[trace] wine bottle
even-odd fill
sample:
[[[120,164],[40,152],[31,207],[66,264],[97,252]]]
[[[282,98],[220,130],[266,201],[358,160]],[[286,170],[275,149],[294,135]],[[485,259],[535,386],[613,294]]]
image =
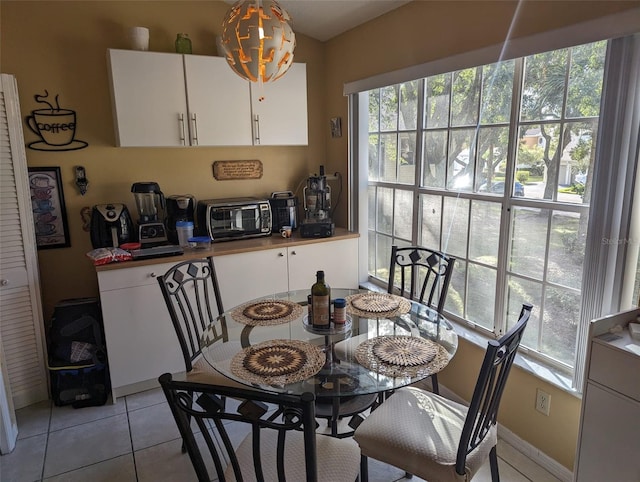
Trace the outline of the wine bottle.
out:
[[[316,275],[317,279],[311,288],[312,302],[313,327],[319,329],[330,329],[330,287],[325,281],[325,276],[324,271],[317,271]]]

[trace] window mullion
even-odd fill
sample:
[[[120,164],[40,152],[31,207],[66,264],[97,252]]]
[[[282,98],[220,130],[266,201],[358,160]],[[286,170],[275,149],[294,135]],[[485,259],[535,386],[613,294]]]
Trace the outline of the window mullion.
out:
[[[413,196],[412,242],[415,246],[419,244],[420,229],[422,220],[420,205],[420,195],[419,195],[424,166],[422,161],[423,155],[423,140],[425,127],[424,122],[425,115],[424,112],[426,84],[426,79],[420,79],[418,83],[418,91],[416,128],[415,151],[414,163],[415,167],[414,173]]]
[[[500,227],[497,269],[495,311],[496,315],[495,326],[496,335],[506,332],[507,324],[507,319],[506,315],[509,265],[509,259],[511,247],[511,226],[513,214],[510,193],[513,188],[507,187],[515,169],[518,145],[518,135],[520,111],[520,101],[522,93],[524,65],[524,59],[515,59],[514,66],[514,73],[509,131],[508,159],[505,174],[505,192],[501,201],[502,205]]]

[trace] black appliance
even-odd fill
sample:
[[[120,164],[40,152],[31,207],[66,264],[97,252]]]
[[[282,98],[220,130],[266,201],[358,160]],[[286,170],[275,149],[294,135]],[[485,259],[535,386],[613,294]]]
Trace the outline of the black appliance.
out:
[[[297,219],[298,198],[290,191],[285,191],[281,192],[272,192],[269,201],[272,214],[272,233],[278,233],[283,226],[291,226],[292,230],[296,230],[298,226]]]
[[[114,203],[110,204],[102,204],[93,206],[91,214],[90,235],[93,248],[112,247],[117,247],[125,243],[131,242],[136,240],[133,222],[126,205],[119,203]]]
[[[325,237],[330,237],[334,235],[335,227],[331,219],[331,188],[328,184],[327,179],[325,175],[324,166],[320,165],[320,175],[313,175],[308,178],[307,185],[304,189],[304,200],[305,216],[304,220],[300,225],[300,236],[304,238]]]
[[[176,221],[188,221],[193,222],[195,227],[195,218],[196,200],[194,196],[190,195],[172,195],[166,198],[167,220],[167,231],[169,243],[178,244],[178,237],[176,227]]]
[[[164,196],[158,184],[154,182],[137,182],[132,185],[131,191],[134,195],[139,216],[138,221],[138,238],[143,248],[167,244],[167,232],[165,224],[166,205]]]
[[[300,225],[300,236],[304,238],[319,238],[330,237],[335,234],[335,224],[330,221],[310,221],[308,220]]]

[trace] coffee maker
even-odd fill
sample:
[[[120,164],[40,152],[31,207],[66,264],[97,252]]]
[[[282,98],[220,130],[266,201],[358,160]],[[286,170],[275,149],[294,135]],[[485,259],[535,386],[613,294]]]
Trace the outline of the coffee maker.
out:
[[[139,217],[138,222],[138,238],[143,248],[167,244],[168,239],[165,224],[165,198],[158,184],[154,182],[137,182],[132,185],[131,190],[134,196]]]
[[[294,230],[298,229],[297,214],[298,198],[290,191],[272,192],[269,201],[272,213],[272,233],[278,233],[283,226],[290,226]]]
[[[174,244],[178,244],[178,237],[176,227],[176,222],[181,221],[189,221],[195,224],[195,212],[196,200],[194,196],[187,194],[185,195],[172,195],[166,198],[167,220],[167,228],[168,240]]]
[[[320,165],[320,175],[313,175],[308,178],[306,187],[303,192],[304,199],[305,219],[300,225],[300,236],[304,238],[323,237],[329,237],[333,235],[335,230],[335,226],[330,217],[331,213],[331,187],[327,184],[327,179],[325,175],[324,166]]]

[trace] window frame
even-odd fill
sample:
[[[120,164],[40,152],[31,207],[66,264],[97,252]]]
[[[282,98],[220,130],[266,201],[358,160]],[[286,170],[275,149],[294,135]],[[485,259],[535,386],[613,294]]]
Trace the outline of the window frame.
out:
[[[351,227],[362,233],[368,232],[367,225],[367,219],[358,209],[364,187],[365,199],[368,180],[366,174],[366,167],[360,166],[357,161],[363,153],[366,153],[368,145],[352,135],[350,146],[351,164],[353,173],[351,186],[354,190],[354,196],[351,201],[352,215],[351,222]],[[611,312],[615,303],[608,303],[607,309],[601,306],[599,308],[592,298],[598,298],[591,293],[583,303],[587,309],[583,309],[583,319],[581,320],[578,338],[578,351],[575,361],[575,368],[572,386],[573,390],[579,390],[582,385],[582,367],[584,356],[584,351],[582,348],[586,334],[586,327],[589,319],[606,314],[605,311]],[[605,273],[608,277],[615,276],[616,270],[620,265],[624,266],[624,256],[627,252],[621,254],[619,249],[616,257],[617,261],[614,265],[603,260],[606,256],[600,256],[598,260],[587,263],[590,266],[587,273],[584,274],[584,280],[582,286],[582,291],[593,289],[587,285],[590,276],[592,279],[596,271],[598,277]],[[357,94],[349,96],[349,103],[350,119],[352,123],[352,127],[351,132],[357,132],[358,119],[364,115],[368,115],[367,111],[359,100]],[[608,60],[609,65],[605,67],[605,81],[611,81],[611,79],[620,76],[621,71],[625,71],[625,78],[639,79],[638,68],[631,66],[625,70],[619,60],[614,68],[615,72],[611,70],[613,68]],[[599,193],[598,198],[606,196],[618,189],[622,181],[620,175],[617,183],[609,182],[601,182],[600,185],[594,185],[594,192],[592,193],[591,204],[596,203],[596,189]],[[637,157],[626,160],[628,165],[620,167],[628,174],[630,170],[633,174],[637,168]],[[616,39],[620,41],[626,41],[635,45],[636,53],[640,42],[638,35],[633,35],[623,39]],[[625,193],[633,192],[633,182],[635,175],[627,177]],[[361,280],[367,279],[367,265],[361,263]],[[505,196],[503,201],[512,204],[517,205],[520,200]],[[589,256],[594,250],[593,244],[599,244],[592,239],[590,241],[591,247],[586,250],[585,257]],[[632,138],[632,145],[629,149],[629,155],[633,155],[634,145],[637,153],[638,139],[634,143]],[[626,124],[637,125],[637,119],[627,119]],[[583,205],[570,205],[569,208],[574,209],[582,209]],[[603,136],[599,136],[601,140],[598,149],[602,150]],[[591,233],[591,226],[594,222],[592,213],[589,224]],[[366,249],[364,255],[361,249],[361,260],[366,259]],[[612,116],[619,115],[620,106]],[[609,287],[608,293],[616,292]],[[620,287],[618,282],[617,290],[618,296]],[[599,130],[602,128],[603,122],[601,120]],[[546,204],[543,200],[540,205],[544,206]],[[416,172],[416,176],[421,176],[421,173]],[[640,103],[636,98],[636,106]],[[602,120],[603,115],[602,110],[600,117]],[[413,239],[417,239],[414,233]],[[610,279],[608,285],[612,285]],[[617,308],[621,310],[619,303]],[[516,120],[512,117],[512,122]],[[503,220],[507,217],[503,215]],[[501,272],[506,274],[506,272],[501,270]],[[619,217],[623,214],[618,213]],[[629,56],[627,52],[627,61]],[[417,186],[418,182],[413,185]],[[442,61],[438,64],[442,65]],[[620,92],[619,88],[617,96]],[[366,236],[364,236],[366,244]],[[628,237],[626,239],[632,239]]]

